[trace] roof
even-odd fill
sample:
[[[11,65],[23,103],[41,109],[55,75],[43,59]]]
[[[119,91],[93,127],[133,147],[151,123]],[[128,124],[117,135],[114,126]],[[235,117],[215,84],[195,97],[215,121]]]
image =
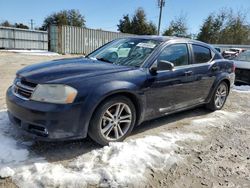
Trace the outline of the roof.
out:
[[[199,45],[201,45],[206,46],[210,48],[215,48],[213,47],[209,44],[196,40],[195,40],[188,38],[172,36],[165,36],[149,35],[131,35],[133,36],[128,36],[125,38],[135,38],[152,40],[156,40],[162,42],[166,42],[172,40],[177,41],[175,42],[193,43]]]
[[[166,41],[173,39],[177,39],[180,37],[168,36],[164,36],[150,35],[135,35],[133,36],[129,36],[129,38],[136,38],[147,39],[151,39],[161,41],[163,42]]]
[[[135,35],[133,36],[129,36],[129,38],[137,38],[146,39],[157,40],[162,42],[166,42],[172,40],[174,40],[180,42],[192,42],[198,44],[209,46],[212,46],[208,44],[197,40],[195,40],[188,38],[181,37],[169,36],[165,36],[149,35]]]

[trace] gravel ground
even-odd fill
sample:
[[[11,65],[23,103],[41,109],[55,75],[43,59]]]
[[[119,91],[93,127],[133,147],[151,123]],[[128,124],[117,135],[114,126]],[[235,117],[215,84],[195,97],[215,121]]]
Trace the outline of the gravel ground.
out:
[[[16,71],[28,65],[40,62],[47,61],[55,59],[67,58],[73,56],[68,55],[60,56],[48,56],[26,55],[17,53],[5,52],[1,52],[0,50],[0,79],[1,83],[0,88],[0,107],[5,107],[5,93],[7,89],[11,84],[12,83],[15,76]]]
[[[175,163],[169,167],[163,166],[160,168],[148,168],[145,174],[148,180],[146,187],[250,187],[250,93],[232,91],[223,110],[211,113],[202,107],[172,115],[148,122],[143,123],[143,125],[136,128],[131,136],[126,139],[126,141],[139,138],[143,138],[149,135],[156,135],[163,132],[170,132],[177,131],[183,133],[196,133],[202,136],[204,140],[196,141],[181,141],[178,143],[179,147],[175,151],[176,155],[180,156],[184,159]],[[66,165],[77,157],[100,147],[95,144],[87,138],[87,139],[72,142],[46,143],[37,143],[33,145],[31,149],[33,153],[44,158],[48,161],[57,164],[61,164]],[[36,62],[45,61],[53,59],[63,58],[66,56],[52,57],[23,55],[12,53],[0,53],[0,109],[5,108],[5,94],[6,90],[13,80],[16,71],[22,67]],[[0,187],[16,187],[10,178],[0,179]]]

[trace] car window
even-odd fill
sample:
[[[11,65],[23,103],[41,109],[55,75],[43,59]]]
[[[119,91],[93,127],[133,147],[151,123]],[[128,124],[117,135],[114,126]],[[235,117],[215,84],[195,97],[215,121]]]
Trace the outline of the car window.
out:
[[[170,46],[168,46],[163,50],[159,56],[158,60],[163,60],[168,61],[174,64],[174,66],[179,66],[188,65],[188,49],[186,44],[174,44]]]
[[[194,57],[194,64],[203,63],[209,62],[212,58],[212,57],[210,49],[199,45],[192,45]]]
[[[136,38],[126,38],[124,39],[118,39],[100,48],[87,56],[89,58],[104,61],[115,64],[119,65],[128,66],[133,66],[137,67],[141,66],[144,61],[154,50],[161,42],[156,40]]]

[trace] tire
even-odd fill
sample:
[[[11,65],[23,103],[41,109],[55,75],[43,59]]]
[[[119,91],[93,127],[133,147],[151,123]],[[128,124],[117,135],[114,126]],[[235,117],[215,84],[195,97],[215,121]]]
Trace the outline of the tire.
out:
[[[216,87],[215,91],[210,101],[206,106],[206,108],[212,111],[221,110],[223,107],[227,99],[229,93],[229,89],[227,83],[223,81]]]
[[[100,104],[97,109],[94,113],[92,118],[90,122],[88,133],[92,140],[103,146],[107,145],[111,142],[118,142],[122,141],[130,134],[134,127],[136,119],[136,112],[134,104],[132,103],[130,99],[124,96],[118,96],[111,98],[109,98]]]

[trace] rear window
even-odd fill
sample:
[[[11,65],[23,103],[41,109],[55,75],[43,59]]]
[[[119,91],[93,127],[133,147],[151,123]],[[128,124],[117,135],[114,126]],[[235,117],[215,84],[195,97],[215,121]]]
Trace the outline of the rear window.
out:
[[[212,59],[211,50],[208,48],[198,45],[192,45],[194,57],[194,63],[196,64],[200,63],[204,63],[208,62]]]

